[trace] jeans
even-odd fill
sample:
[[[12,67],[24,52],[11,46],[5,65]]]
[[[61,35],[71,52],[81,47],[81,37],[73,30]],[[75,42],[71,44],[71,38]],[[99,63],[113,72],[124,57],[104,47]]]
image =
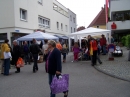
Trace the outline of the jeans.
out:
[[[63,60],[66,60],[66,53],[62,53],[63,57]]]
[[[106,46],[104,44],[103,49],[103,54],[106,54]]]
[[[38,54],[33,54],[34,63],[33,68],[33,72],[35,72],[35,70],[38,70],[37,59],[38,61]]]
[[[9,75],[10,63],[10,58],[8,59],[4,59],[4,75]]]
[[[50,86],[55,75],[53,75],[49,74],[48,78],[49,76],[49,84]],[[50,96],[51,97],[56,97],[56,95],[54,93],[53,95],[51,91]]]
[[[25,59],[25,63],[29,62],[30,65],[30,54],[25,54],[24,59]]]
[[[84,56],[87,61],[88,59],[88,54],[85,53]]]

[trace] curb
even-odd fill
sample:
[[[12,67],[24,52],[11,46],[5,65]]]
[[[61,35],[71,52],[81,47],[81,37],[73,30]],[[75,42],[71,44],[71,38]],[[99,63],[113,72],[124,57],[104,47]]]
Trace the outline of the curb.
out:
[[[100,72],[101,72],[112,77],[125,81],[130,82],[130,80],[123,78],[120,77],[109,73],[104,71],[101,69],[100,69],[96,66],[93,67]]]

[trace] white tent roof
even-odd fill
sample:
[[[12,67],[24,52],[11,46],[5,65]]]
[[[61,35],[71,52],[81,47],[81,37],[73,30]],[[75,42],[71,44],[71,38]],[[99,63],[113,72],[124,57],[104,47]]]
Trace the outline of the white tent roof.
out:
[[[38,31],[33,33],[32,33],[28,35],[21,37],[16,40],[21,41],[30,41],[34,38],[37,40],[52,39],[57,39],[59,38],[52,35],[46,33],[40,32],[42,31]]]
[[[92,36],[104,34],[110,33],[112,31],[108,30],[102,29],[90,27],[91,28],[87,28],[83,30],[73,33],[69,34],[68,36],[72,37],[73,36],[84,36],[85,38],[85,35],[92,35]]]

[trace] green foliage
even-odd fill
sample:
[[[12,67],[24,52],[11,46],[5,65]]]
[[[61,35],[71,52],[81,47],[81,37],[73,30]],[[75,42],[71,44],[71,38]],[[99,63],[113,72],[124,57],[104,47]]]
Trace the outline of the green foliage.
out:
[[[127,35],[126,38],[126,46],[129,47],[130,47],[130,35]]]
[[[130,35],[126,35],[128,36],[123,36],[121,40],[121,42],[122,42],[124,46],[130,47]]]
[[[126,36],[123,36],[121,39],[121,41],[125,47],[126,45]]]

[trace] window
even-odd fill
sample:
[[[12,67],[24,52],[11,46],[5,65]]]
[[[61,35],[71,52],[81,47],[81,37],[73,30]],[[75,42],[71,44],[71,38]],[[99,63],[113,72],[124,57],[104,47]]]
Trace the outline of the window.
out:
[[[27,21],[27,11],[23,9],[20,9],[20,19],[26,21]]]
[[[126,11],[124,11],[112,12],[112,21],[119,21],[130,20],[130,10]]]
[[[75,29],[74,27],[74,32],[76,32]]]
[[[72,16],[70,14],[70,21],[72,21]]]
[[[71,33],[73,33],[72,30],[72,26],[71,29]]]
[[[57,29],[59,29],[59,22],[57,22]]]
[[[38,17],[39,23],[40,28],[41,27],[45,27],[50,28],[50,19],[45,18],[45,17],[40,16]]]
[[[61,29],[63,32],[63,24],[61,22]]]
[[[75,18],[73,18],[73,22],[75,23]]]
[[[55,4],[53,4],[53,9],[58,11],[58,6]]]
[[[67,24],[66,26],[65,24],[66,31],[67,33],[68,29]]]
[[[39,3],[42,4],[42,0],[38,0]]]

